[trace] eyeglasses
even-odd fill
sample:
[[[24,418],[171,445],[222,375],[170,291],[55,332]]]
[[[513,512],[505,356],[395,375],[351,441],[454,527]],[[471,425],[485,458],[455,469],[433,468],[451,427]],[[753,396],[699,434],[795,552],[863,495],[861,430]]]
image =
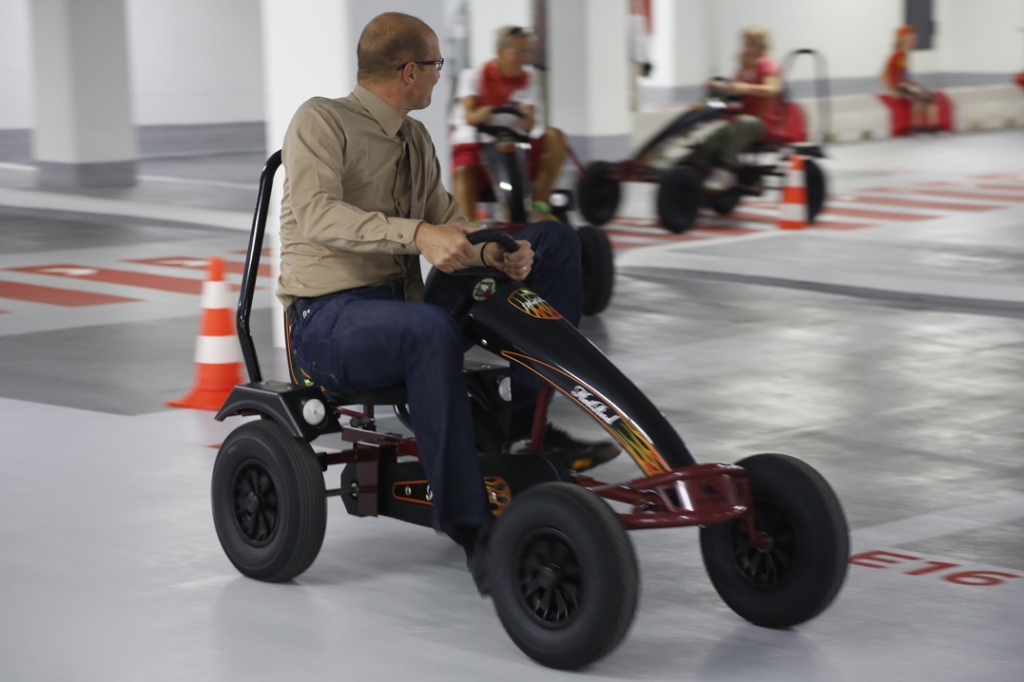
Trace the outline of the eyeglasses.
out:
[[[407,62],[397,67],[396,70],[403,70],[408,63],[412,63],[425,66],[430,65],[434,65],[439,73],[442,69],[443,65],[445,61],[443,57],[436,60],[418,61]]]

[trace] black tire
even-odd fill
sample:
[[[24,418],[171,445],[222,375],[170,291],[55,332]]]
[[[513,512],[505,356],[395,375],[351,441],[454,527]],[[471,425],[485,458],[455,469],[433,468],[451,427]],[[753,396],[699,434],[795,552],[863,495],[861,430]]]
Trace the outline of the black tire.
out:
[[[701,176],[691,168],[684,165],[669,170],[663,177],[659,185],[657,197],[657,212],[664,228],[677,234],[685,232],[693,227],[704,196]]]
[[[606,308],[612,297],[615,273],[612,248],[609,239],[602,229],[586,225],[577,230],[581,247],[583,290],[583,314],[594,315],[600,313]]]
[[[707,204],[716,214],[725,216],[733,212],[742,198],[742,194],[739,189],[734,188],[724,192],[714,193],[706,193],[705,198]]]
[[[832,603],[843,583],[849,560],[849,533],[845,517],[837,497],[823,477],[807,464],[786,455],[760,454],[737,462],[746,470],[753,496],[758,530],[770,536],[771,544],[767,552],[757,549],[743,531],[739,521],[701,528],[700,539],[706,570],[717,592],[732,610],[755,625],[773,628],[786,628],[805,622],[818,615]]]
[[[548,667],[569,670],[581,668],[607,655],[621,642],[631,625],[638,601],[639,571],[631,542],[616,514],[595,494],[574,484],[557,482],[537,485],[520,494],[496,523],[489,550],[488,565],[492,599],[505,630],[518,647],[532,659]]]
[[[248,422],[234,430],[222,444],[214,464],[212,482],[212,502],[214,522],[219,540],[228,558],[242,574],[261,581],[274,582],[288,581],[306,570],[318,555],[324,537],[327,513],[324,481],[321,468],[308,442],[293,437],[271,420]]]
[[[594,225],[603,225],[609,221],[615,216],[620,200],[621,192],[620,183],[616,180],[610,179],[609,174],[614,164],[598,161],[590,163],[586,166],[577,186],[577,194],[579,205],[579,209],[586,221]]]
[[[821,166],[810,158],[805,158],[805,181],[806,185],[808,222],[813,223],[823,207],[827,191],[827,181]]]

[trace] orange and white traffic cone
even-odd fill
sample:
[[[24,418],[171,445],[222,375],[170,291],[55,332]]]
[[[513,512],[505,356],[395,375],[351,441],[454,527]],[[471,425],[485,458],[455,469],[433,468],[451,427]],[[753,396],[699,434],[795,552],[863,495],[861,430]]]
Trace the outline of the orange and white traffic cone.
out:
[[[804,159],[798,154],[791,154],[790,159],[790,165],[786,175],[786,179],[782,194],[778,224],[779,229],[795,230],[804,229],[807,225],[808,219],[806,181]]]
[[[233,387],[241,382],[240,370],[241,366],[240,348],[233,321],[233,307],[227,284],[224,278],[222,259],[210,258],[208,276],[202,287],[202,312],[195,354],[196,372],[195,386],[189,394],[182,398],[167,402],[169,406],[211,410],[219,410]]]

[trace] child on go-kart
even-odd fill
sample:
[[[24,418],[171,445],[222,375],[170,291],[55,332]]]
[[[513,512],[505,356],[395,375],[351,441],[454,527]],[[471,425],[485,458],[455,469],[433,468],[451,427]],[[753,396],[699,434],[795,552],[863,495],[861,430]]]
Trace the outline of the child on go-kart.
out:
[[[452,156],[454,171],[454,194],[464,214],[472,219],[475,215],[478,192],[489,185],[489,179],[481,164],[476,125],[483,123],[503,125],[528,133],[533,129],[537,105],[540,99],[536,74],[528,65],[531,55],[530,34],[519,26],[506,26],[498,31],[497,58],[477,68],[466,70],[460,75],[457,88],[458,103],[452,114]],[[542,136],[532,140],[528,157],[530,177],[534,180],[533,203],[535,212],[548,217],[551,211],[548,201],[566,154],[564,134],[556,128],[546,128]],[[505,113],[494,115],[493,109],[505,106],[515,106],[524,115],[521,119]]]
[[[910,102],[910,126],[913,131],[934,132],[939,130],[939,108],[933,93],[913,80],[907,67],[908,53],[915,48],[917,41],[917,34],[911,25],[903,25],[896,30],[895,50],[887,62],[881,76],[884,85],[891,96]]]
[[[705,191],[720,193],[731,189],[737,182],[735,169],[738,164],[738,155],[750,148],[759,140],[784,139],[784,118],[781,97],[783,88],[778,64],[768,54],[769,40],[767,30],[759,25],[745,29],[742,35],[743,45],[737,76],[731,82],[713,78],[707,82],[709,92],[736,95],[742,99],[742,108],[734,121],[718,130],[693,150],[688,162],[699,167],[713,167],[704,184]]]

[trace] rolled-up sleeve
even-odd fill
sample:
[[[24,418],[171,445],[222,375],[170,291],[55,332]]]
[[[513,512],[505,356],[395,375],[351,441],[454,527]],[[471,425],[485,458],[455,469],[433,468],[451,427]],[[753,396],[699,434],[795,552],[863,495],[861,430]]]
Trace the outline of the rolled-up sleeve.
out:
[[[407,255],[418,253],[414,241],[419,219],[389,217],[380,212],[365,211],[345,201],[342,178],[347,143],[345,127],[337,112],[317,99],[312,99],[303,104],[292,119],[283,141],[282,156],[288,179],[291,210],[302,234],[309,242],[333,249],[356,252]]]

